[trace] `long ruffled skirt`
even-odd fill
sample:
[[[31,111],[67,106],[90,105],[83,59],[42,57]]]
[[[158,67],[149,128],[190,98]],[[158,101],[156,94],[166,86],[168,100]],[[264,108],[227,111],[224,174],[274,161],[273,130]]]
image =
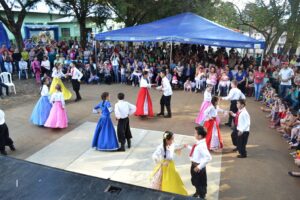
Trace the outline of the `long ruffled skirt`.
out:
[[[53,128],[66,128],[68,125],[68,120],[66,110],[62,107],[62,103],[59,101],[58,101],[54,103],[50,112],[50,114],[44,126],[46,127]]]
[[[48,96],[41,96],[37,103],[36,104],[32,112],[30,120],[33,124],[39,126],[43,126],[48,118],[50,113],[50,111],[52,107],[51,103],[49,101]]]
[[[71,99],[72,95],[72,94],[64,85],[60,78],[53,78],[50,88],[50,89],[49,93],[52,94],[57,90],[55,88],[57,84],[60,84],[61,86],[62,92],[65,100],[67,100]]]

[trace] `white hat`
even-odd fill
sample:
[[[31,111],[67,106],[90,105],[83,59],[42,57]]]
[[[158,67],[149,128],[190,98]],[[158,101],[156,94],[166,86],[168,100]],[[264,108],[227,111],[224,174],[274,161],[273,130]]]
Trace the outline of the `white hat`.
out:
[[[0,125],[3,125],[5,122],[5,114],[1,109],[0,111]]]

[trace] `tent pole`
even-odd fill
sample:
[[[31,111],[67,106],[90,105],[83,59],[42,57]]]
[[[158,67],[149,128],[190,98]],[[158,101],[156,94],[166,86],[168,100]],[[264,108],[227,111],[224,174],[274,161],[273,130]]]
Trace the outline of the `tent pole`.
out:
[[[172,52],[173,54],[172,50],[173,52],[172,48],[173,48],[172,42],[173,43],[171,38],[171,45],[170,58],[170,63],[168,64],[171,64],[172,58]]]
[[[98,61],[97,63],[98,59],[97,52],[97,40],[96,40],[93,42],[94,44],[95,58],[95,62],[97,67],[97,65]]]
[[[260,65],[261,67],[263,62],[264,56],[264,50],[263,50],[260,63]]]

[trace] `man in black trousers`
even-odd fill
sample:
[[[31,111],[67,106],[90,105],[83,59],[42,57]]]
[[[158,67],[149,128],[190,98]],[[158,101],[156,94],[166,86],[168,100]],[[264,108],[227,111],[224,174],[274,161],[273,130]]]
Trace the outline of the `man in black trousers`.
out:
[[[237,105],[237,101],[240,99],[246,99],[245,95],[241,92],[241,90],[237,88],[237,81],[235,80],[234,79],[231,83],[231,88],[229,92],[228,96],[224,97],[222,97],[222,100],[229,100],[231,101],[230,106],[230,111],[233,111],[231,112],[236,113],[238,110]],[[233,118],[230,114],[229,117],[228,121],[225,125],[229,126],[230,127],[232,126],[232,122]]]
[[[70,64],[71,68],[70,73],[67,74],[73,78],[71,78],[73,90],[75,91],[76,95],[76,97],[75,102],[80,101],[82,99],[80,93],[79,94],[80,86],[81,79],[83,75],[76,67],[76,63],[74,62],[73,62]]]
[[[124,101],[125,96],[124,93],[119,93],[118,96],[118,101],[115,105],[115,114],[116,118],[118,121],[117,129],[118,141],[120,142],[121,146],[118,150],[119,151],[125,151],[125,138],[127,141],[128,148],[132,147],[131,146],[131,140],[132,136],[130,128],[129,120],[129,116],[134,113],[135,113],[136,109],[136,106],[127,102],[128,101]]]
[[[164,70],[160,72],[160,75],[162,79],[161,84],[161,86],[160,86],[155,89],[160,90],[164,93],[163,94],[160,100],[161,109],[160,113],[157,114],[157,116],[163,116],[166,118],[170,118],[172,117],[171,108],[171,99],[172,93],[173,95],[172,88],[170,82],[166,76],[166,71]],[[166,106],[168,114],[166,115],[164,115],[164,107]]]
[[[3,155],[7,155],[7,153],[5,149],[5,146],[9,146],[11,150],[11,151],[15,151],[15,148],[12,140],[9,136],[9,131],[7,126],[5,122],[5,115],[3,111],[1,109],[0,111],[0,153]]]
[[[245,107],[246,105],[245,100],[241,99],[242,100],[238,100],[237,105],[238,109],[239,109],[237,113],[236,114],[231,111],[230,113],[235,119],[237,126],[236,125],[237,135],[236,141],[237,147],[237,149],[240,155],[236,156],[239,158],[246,158],[247,156],[246,146],[248,141],[249,134],[250,128],[250,116],[248,112]]]

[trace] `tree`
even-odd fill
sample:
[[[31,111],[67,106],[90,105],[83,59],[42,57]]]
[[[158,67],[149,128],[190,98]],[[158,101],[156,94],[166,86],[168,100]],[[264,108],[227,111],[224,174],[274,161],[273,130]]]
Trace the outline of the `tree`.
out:
[[[286,42],[283,49],[283,53],[285,54],[289,53],[289,55],[294,55],[298,47],[300,39],[300,32],[299,28],[300,24],[300,0],[288,0],[289,4],[288,8],[289,12],[289,17],[287,21],[287,26],[286,24],[287,29]]]
[[[101,13],[108,14],[108,10],[103,6],[102,7],[101,1],[97,0],[64,0],[56,1],[46,0],[46,3],[50,6],[54,8],[59,9],[61,13],[72,15],[72,14],[75,15],[79,24],[80,30],[80,44],[82,48],[86,47],[87,36],[86,27],[86,21],[88,17],[91,17],[102,16]]]
[[[272,53],[279,39],[283,33],[286,29],[286,19],[285,19],[287,12],[287,0],[284,1],[280,0],[270,0],[267,5],[264,0],[256,0],[256,3],[248,3],[245,8],[243,12],[238,9],[240,21],[241,25],[249,26],[249,27],[254,29],[258,32],[262,34],[265,38],[266,44],[265,53]]]
[[[126,27],[140,24],[149,22],[170,16],[185,12],[193,12],[201,15],[204,17],[213,16],[213,12],[214,6],[222,1],[219,0],[212,1],[210,0],[184,0],[186,1],[178,0],[142,0],[144,1],[136,0],[106,0],[105,3],[108,8],[113,11],[116,16],[116,22],[124,22]]]
[[[39,3],[39,0],[5,0],[0,0],[0,5],[1,5],[3,9],[4,15],[0,15],[0,21],[2,21],[11,33],[14,35],[18,49],[21,51],[23,48],[23,38],[21,32],[21,28],[23,24],[23,22],[29,9],[33,8],[38,1]],[[16,10],[20,10],[21,11],[16,11]]]

